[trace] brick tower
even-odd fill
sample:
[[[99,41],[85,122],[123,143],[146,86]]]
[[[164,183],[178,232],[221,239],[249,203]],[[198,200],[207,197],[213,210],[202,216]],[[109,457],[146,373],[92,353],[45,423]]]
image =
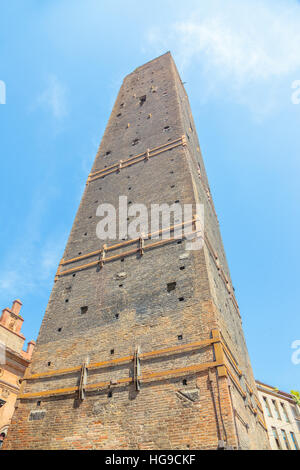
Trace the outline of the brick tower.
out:
[[[115,104],[86,186],[62,260],[58,268],[53,289],[40,331],[31,367],[25,378],[5,445],[6,449],[166,449],[268,448],[267,433],[243,333],[241,318],[231,282],[214,207],[187,96],[170,52],[136,69],[125,78]],[[117,237],[107,242],[100,241],[96,233],[99,218],[96,212],[100,203],[107,203],[118,209],[120,195],[128,197],[128,207],[135,203],[145,204],[150,211],[151,204],[203,204],[205,215],[204,247],[200,250],[186,251],[186,240],[155,240],[146,236],[128,240]]]

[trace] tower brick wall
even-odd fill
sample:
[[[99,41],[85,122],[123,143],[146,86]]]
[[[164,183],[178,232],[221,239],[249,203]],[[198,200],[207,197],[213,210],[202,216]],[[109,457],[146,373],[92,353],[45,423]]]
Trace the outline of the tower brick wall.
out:
[[[11,427],[4,446],[8,449],[215,449],[223,446],[249,449],[268,448],[268,439],[243,333],[241,318],[236,301],[189,102],[171,55],[167,53],[137,69],[125,78],[116,101],[86,186],[56,278],[40,331],[30,370],[24,380]],[[99,219],[95,213],[100,203],[108,203],[118,208],[120,195],[128,196],[128,203],[143,203],[150,210],[151,204],[203,204],[205,217],[205,242],[202,250],[186,251],[184,239],[149,247],[149,240],[145,242],[145,254],[125,254],[137,246],[118,239],[107,241],[108,248],[100,252],[104,244],[95,234]],[[176,282],[175,289],[168,292],[167,285]],[[141,367],[137,377],[134,371],[139,363]],[[109,246],[122,245],[109,252]],[[140,154],[139,158],[124,162]]]

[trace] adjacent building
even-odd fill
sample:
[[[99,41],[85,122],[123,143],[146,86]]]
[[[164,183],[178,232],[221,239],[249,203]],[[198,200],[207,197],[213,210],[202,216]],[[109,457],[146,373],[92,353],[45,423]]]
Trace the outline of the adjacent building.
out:
[[[21,331],[22,326],[24,319],[20,316],[20,311],[22,304],[20,300],[15,300],[11,308],[5,308],[2,312],[0,320],[0,446],[7,433],[15,407],[15,404],[23,377],[27,368],[30,363],[33,350],[35,345],[35,341],[29,341],[26,352],[23,349],[25,338]]]
[[[271,448],[274,450],[300,450],[300,407],[296,403],[292,395],[288,393],[281,391],[276,388],[258,381],[257,382],[257,387],[259,396],[263,407]]]

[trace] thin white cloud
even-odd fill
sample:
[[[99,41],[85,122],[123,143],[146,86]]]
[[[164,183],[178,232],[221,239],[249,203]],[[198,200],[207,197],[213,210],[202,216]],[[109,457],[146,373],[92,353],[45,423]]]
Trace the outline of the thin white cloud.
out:
[[[241,102],[251,105],[255,99],[256,90],[251,89],[249,98],[242,95],[252,87],[268,87],[267,91],[258,90],[257,104],[263,105],[260,94],[264,94],[263,99],[266,109],[271,109],[278,92],[277,85],[288,78],[297,79],[300,74],[300,4],[295,0],[246,0],[242,2],[238,0],[211,0],[211,2],[200,2],[189,9],[189,13],[164,28],[151,28],[147,33],[148,44],[158,52],[171,49],[181,72],[187,75],[191,68],[196,66],[202,78],[206,79],[208,91],[217,90],[221,86],[234,92]]]
[[[48,208],[49,200],[54,196],[55,192],[52,187],[46,192],[39,187],[35,192],[33,199],[31,210],[29,210],[27,218],[19,228],[20,234],[14,241],[6,256],[2,261],[0,276],[0,289],[1,293],[0,297],[21,297],[31,292],[42,289],[48,289],[54,277],[67,237],[65,233],[55,227],[54,229],[48,232],[47,236],[43,236],[44,227],[44,218]]]
[[[38,289],[48,288],[53,280],[63,249],[66,236],[60,236],[60,240],[56,240],[55,233],[42,243],[36,246],[32,239],[26,238],[22,244],[14,246],[14,255],[8,257],[3,266],[0,277],[0,289],[5,297],[12,297],[14,296],[21,297]]]
[[[37,105],[43,108],[51,113],[54,118],[60,120],[65,117],[68,113],[66,88],[59,80],[56,75],[51,75],[48,79],[47,87],[45,89],[37,98]]]

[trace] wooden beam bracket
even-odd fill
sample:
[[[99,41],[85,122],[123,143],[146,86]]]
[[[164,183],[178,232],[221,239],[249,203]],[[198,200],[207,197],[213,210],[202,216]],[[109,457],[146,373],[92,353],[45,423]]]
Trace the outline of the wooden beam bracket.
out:
[[[139,250],[140,256],[143,256],[144,254],[144,234],[142,233],[140,238],[139,239]]]
[[[140,382],[141,374],[140,355],[140,348],[138,345],[137,347],[134,354],[134,382],[136,391],[140,391]]]
[[[104,265],[105,262],[106,252],[107,247],[106,244],[104,244],[100,254],[99,265],[100,269],[102,269]]]
[[[82,366],[81,368],[80,381],[78,389],[79,400],[83,401],[85,398],[86,389],[85,388],[87,384],[87,380],[88,370],[87,368],[88,362],[85,362]]]

